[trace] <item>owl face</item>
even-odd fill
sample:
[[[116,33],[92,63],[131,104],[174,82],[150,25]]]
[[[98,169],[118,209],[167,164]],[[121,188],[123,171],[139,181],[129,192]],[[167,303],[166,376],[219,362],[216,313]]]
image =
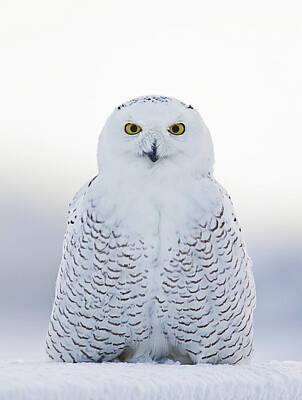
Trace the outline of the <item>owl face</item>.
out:
[[[99,145],[99,160],[100,168],[113,162],[126,168],[131,163],[143,169],[164,168],[172,164],[185,168],[193,164],[205,173],[211,173],[213,161],[213,150],[210,135],[198,112],[191,107],[175,99],[156,96],[149,96],[135,99],[118,107],[109,118],[100,136]]]

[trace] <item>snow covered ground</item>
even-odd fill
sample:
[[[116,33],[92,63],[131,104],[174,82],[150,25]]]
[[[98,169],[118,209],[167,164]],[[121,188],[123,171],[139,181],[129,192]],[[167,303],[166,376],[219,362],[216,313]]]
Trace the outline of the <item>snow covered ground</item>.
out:
[[[116,400],[136,400],[167,399],[202,400],[298,400],[302,399],[302,362],[281,362],[275,361],[247,366],[207,365],[186,366],[175,363],[161,364],[142,364],[110,363],[96,364],[92,363],[70,364],[57,363],[49,361],[32,362],[14,361],[0,361],[0,400],[52,400],[56,399],[65,400]]]

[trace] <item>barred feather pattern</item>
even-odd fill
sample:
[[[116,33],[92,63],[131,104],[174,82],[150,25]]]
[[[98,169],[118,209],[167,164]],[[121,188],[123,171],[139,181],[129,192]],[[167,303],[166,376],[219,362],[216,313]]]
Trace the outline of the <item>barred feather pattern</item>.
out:
[[[170,249],[170,263],[164,267],[163,289],[169,313],[167,328],[168,335],[176,341],[177,346],[181,346],[190,357],[194,363],[208,362],[213,363],[225,363],[236,364],[249,358],[253,347],[253,310],[255,306],[255,292],[254,281],[250,271],[250,260],[247,255],[242,241],[234,229],[229,225],[224,217],[223,207],[219,214],[206,224],[201,224],[195,229],[190,237],[183,237],[179,239],[179,246],[177,251]]]
[[[253,348],[253,312],[255,305],[255,290],[250,260],[247,254],[238,223],[233,213],[230,198],[223,189],[219,187],[222,199],[220,206],[205,218],[194,224],[189,233],[177,234],[177,246],[160,248],[160,237],[152,242],[139,235],[128,235],[121,224],[108,225],[92,199],[84,206],[91,182],[77,194],[70,206],[68,224],[63,246],[63,255],[57,280],[55,298],[47,335],[47,353],[53,359],[68,362],[93,361],[111,361],[117,359],[125,361],[136,361],[169,357],[188,363],[241,363],[249,358]],[[231,209],[232,220],[228,217]]]

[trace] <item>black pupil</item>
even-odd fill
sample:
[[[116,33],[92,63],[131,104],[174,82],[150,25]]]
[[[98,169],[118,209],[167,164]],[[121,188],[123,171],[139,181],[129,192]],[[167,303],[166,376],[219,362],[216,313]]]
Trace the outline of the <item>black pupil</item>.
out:
[[[131,132],[135,133],[137,130],[137,126],[133,124],[133,126],[132,124],[130,128]]]
[[[180,130],[179,127],[180,126],[174,125],[173,124],[172,130],[175,134],[176,133]]]

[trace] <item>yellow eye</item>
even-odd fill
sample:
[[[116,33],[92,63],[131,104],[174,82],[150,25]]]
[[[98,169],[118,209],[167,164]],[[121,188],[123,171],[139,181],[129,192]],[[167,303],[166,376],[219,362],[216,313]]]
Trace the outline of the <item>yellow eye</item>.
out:
[[[130,135],[134,135],[140,132],[141,130],[142,132],[142,128],[139,126],[133,123],[127,123],[125,126],[125,132]]]
[[[168,129],[168,131],[174,135],[180,135],[184,133],[185,131],[185,125],[182,123],[179,123],[171,125]]]

